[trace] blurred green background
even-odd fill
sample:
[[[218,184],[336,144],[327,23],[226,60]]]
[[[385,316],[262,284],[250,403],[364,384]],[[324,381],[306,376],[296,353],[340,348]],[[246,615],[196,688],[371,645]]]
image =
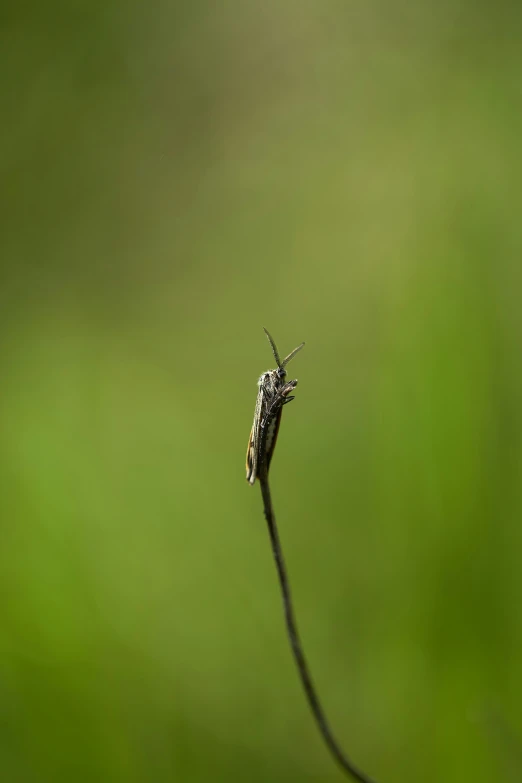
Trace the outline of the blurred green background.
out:
[[[120,0],[33,3],[3,5],[0,30],[1,310],[1,524],[0,766],[5,783],[217,781],[337,781],[343,778],[325,749],[309,714],[288,647],[259,490],[246,485],[244,459],[259,375],[274,363],[261,326],[269,328],[284,354],[304,339],[307,346],[290,365],[300,387],[286,412],[272,469],[272,489],[306,653],[333,729],[352,759],[381,783],[521,780],[522,764],[512,758],[522,746],[522,220],[522,10],[518,3],[321,0],[126,3]]]

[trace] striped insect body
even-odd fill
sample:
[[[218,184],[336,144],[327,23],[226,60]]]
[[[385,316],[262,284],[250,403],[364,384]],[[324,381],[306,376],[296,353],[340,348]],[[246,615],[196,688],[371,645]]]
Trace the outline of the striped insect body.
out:
[[[266,428],[266,452],[270,454],[273,450],[273,448],[277,435],[278,417],[273,417],[269,423]]]
[[[281,362],[276,346],[268,331],[264,329],[271,346],[277,365],[277,369],[267,371],[260,376],[258,383],[258,391],[252,428],[247,448],[246,471],[247,481],[253,485],[257,477],[262,464],[266,459],[266,467],[268,471],[274,451],[281,419],[283,405],[294,399],[291,393],[298,383],[297,379],[286,382],[286,365],[303,346],[303,342],[296,348]]]

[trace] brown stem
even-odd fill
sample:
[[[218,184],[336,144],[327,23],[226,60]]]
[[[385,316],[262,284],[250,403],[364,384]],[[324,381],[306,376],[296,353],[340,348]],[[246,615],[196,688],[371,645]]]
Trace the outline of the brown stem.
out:
[[[267,462],[263,459],[258,475],[260,481],[264,507],[264,513],[268,526],[272,549],[278,575],[282,597],[287,631],[290,643],[301,681],[309,704],[318,727],[328,748],[342,769],[360,783],[374,783],[371,778],[356,767],[344,753],[338,744],[330,728],[315,689],[304,653],[298,632],[291,596],[290,586],[277,527],[271,496],[268,478]]]

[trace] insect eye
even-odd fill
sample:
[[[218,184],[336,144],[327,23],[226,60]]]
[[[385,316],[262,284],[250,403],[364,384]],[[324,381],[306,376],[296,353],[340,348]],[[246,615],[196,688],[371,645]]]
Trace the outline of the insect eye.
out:
[[[286,377],[286,369],[284,368],[278,368],[278,374],[280,378],[282,378]]]

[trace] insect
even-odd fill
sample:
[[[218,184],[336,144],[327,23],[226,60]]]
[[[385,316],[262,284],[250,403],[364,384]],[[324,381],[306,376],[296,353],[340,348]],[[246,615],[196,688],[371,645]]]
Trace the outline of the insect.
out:
[[[259,388],[256,403],[253,424],[248,444],[246,459],[246,477],[248,482],[253,485],[263,462],[266,458],[266,467],[268,471],[275,447],[281,418],[283,406],[295,398],[291,393],[298,383],[297,379],[286,382],[286,365],[304,345],[304,341],[297,347],[281,362],[275,343],[268,331],[264,329],[271,346],[277,365],[277,369],[265,371],[260,377],[258,383]]]

